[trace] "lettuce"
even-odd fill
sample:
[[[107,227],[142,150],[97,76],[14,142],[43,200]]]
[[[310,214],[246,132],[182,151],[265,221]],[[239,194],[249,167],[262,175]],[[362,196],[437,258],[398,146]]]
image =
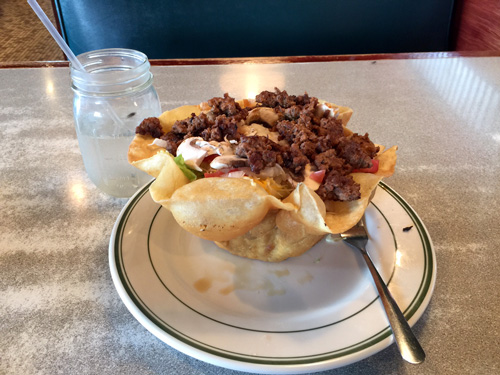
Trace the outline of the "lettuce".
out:
[[[174,157],[174,161],[184,174],[190,181],[193,181],[203,176],[203,174],[197,171],[190,169],[185,163],[184,159],[182,155],[177,155],[179,156]]]

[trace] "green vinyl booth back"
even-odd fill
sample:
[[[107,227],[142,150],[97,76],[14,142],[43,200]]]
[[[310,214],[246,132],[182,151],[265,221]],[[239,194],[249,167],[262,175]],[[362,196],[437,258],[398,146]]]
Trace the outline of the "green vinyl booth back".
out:
[[[449,47],[450,26],[454,2],[450,0],[257,0],[250,1],[234,0],[207,1],[180,0],[54,0],[62,35],[75,54],[103,48],[129,48],[142,51],[151,59],[206,58],[353,54],[446,51]]]

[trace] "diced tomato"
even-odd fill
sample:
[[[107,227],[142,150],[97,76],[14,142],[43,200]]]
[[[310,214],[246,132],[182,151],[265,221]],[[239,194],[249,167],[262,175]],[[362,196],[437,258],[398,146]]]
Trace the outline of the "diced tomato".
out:
[[[372,167],[368,168],[357,169],[353,170],[353,173],[375,173],[378,171],[379,167],[379,160],[377,159],[372,159]]]
[[[309,176],[310,179],[320,184],[321,184],[324,178],[325,174],[325,170],[319,170],[321,171],[312,172]]]
[[[220,155],[217,154],[213,154],[208,156],[203,159],[203,163],[211,163],[213,160],[214,159]]]
[[[220,170],[212,173],[204,173],[204,177],[206,178],[215,177],[220,177],[226,173]]]

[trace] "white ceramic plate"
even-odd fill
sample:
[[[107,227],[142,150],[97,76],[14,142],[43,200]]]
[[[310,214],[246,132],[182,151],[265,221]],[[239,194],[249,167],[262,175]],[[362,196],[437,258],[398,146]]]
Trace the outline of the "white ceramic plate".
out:
[[[383,308],[370,275],[360,255],[339,240],[326,238],[302,256],[277,263],[267,263],[234,256],[211,243],[187,233],[177,225],[169,212],[153,202],[145,185],[126,205],[117,220],[111,237],[109,251],[111,273],[117,290],[124,303],[137,320],[162,341],[188,355],[215,365],[237,370],[261,373],[308,373],[339,367],[368,357],[390,345],[393,339]],[[419,319],[429,302],[434,287],[436,271],[435,255],[430,238],[420,218],[400,196],[382,182],[365,214],[370,237],[368,249],[391,292],[412,326]]]

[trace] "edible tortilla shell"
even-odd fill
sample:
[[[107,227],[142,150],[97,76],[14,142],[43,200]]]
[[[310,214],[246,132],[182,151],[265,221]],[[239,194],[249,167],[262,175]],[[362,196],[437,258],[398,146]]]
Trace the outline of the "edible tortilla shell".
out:
[[[351,228],[362,218],[379,182],[385,177],[391,176],[394,172],[397,157],[396,152],[398,146],[394,146],[375,157],[379,160],[379,168],[378,172],[374,174],[370,173],[352,173],[351,175],[355,181],[360,185],[361,198],[355,201],[348,202],[330,201],[326,201],[326,214],[325,221],[332,234],[336,234],[344,232]]]
[[[301,184],[286,198],[281,200],[269,194],[260,186],[248,178],[205,178],[190,182],[173,160],[173,156],[164,149],[152,144],[154,140],[151,136],[136,135],[130,146],[128,156],[131,164],[157,178],[150,187],[150,192],[153,199],[171,211],[178,224],[187,231],[199,237],[214,241],[221,247],[236,255],[266,261],[280,261],[290,257],[302,255],[327,233],[341,233],[351,228],[361,219],[380,180],[393,174],[396,161],[396,145],[375,157],[380,161],[377,174],[353,173],[352,178],[361,185],[361,199],[351,202],[323,202],[314,191]],[[184,106],[164,113],[159,118],[164,131],[170,131],[175,121],[190,117],[191,113],[198,114],[207,107],[206,102],[198,106]],[[324,103],[336,111],[343,124],[345,135],[353,133],[345,127],[352,114],[352,109]],[[250,108],[254,102],[244,100],[239,103]]]
[[[291,221],[284,223],[279,220],[281,211],[273,210],[267,214],[260,223],[243,235],[232,240],[221,242],[214,242],[220,247],[227,250],[233,254],[247,258],[270,262],[277,262],[282,261],[290,257],[300,256],[322,239],[323,235],[314,235],[306,232],[304,225],[296,221]]]
[[[247,233],[230,241],[215,242],[221,247],[236,255],[272,262],[276,262],[301,255],[317,243],[326,233],[337,234],[346,231],[354,226],[362,218],[367,207],[374,194],[379,182],[394,171],[397,147],[394,146],[376,157],[379,161],[379,170],[376,174],[362,173],[353,173],[352,177],[360,185],[361,199],[350,202],[338,202],[328,201],[324,204],[317,194],[303,184],[299,184],[296,189],[282,201],[296,205],[297,210],[286,211],[282,210],[268,214],[262,222]]]
[[[269,194],[261,187],[250,179],[236,178],[204,178],[177,188],[170,198],[158,202],[171,211],[177,222],[186,230],[202,238],[214,241],[227,241],[244,234],[260,223],[270,210],[294,210],[295,206],[289,203],[285,203]],[[157,194],[156,187],[150,186],[151,195]]]
[[[162,168],[166,161],[165,148],[153,144],[154,138],[149,135],[144,135],[136,134],[129,147],[128,154],[128,162],[132,165],[156,178],[160,173]],[[176,121],[188,118],[193,114],[198,115],[201,113],[200,105],[186,105],[165,112],[158,117],[164,133],[169,132]],[[159,158],[155,156],[161,154]]]

